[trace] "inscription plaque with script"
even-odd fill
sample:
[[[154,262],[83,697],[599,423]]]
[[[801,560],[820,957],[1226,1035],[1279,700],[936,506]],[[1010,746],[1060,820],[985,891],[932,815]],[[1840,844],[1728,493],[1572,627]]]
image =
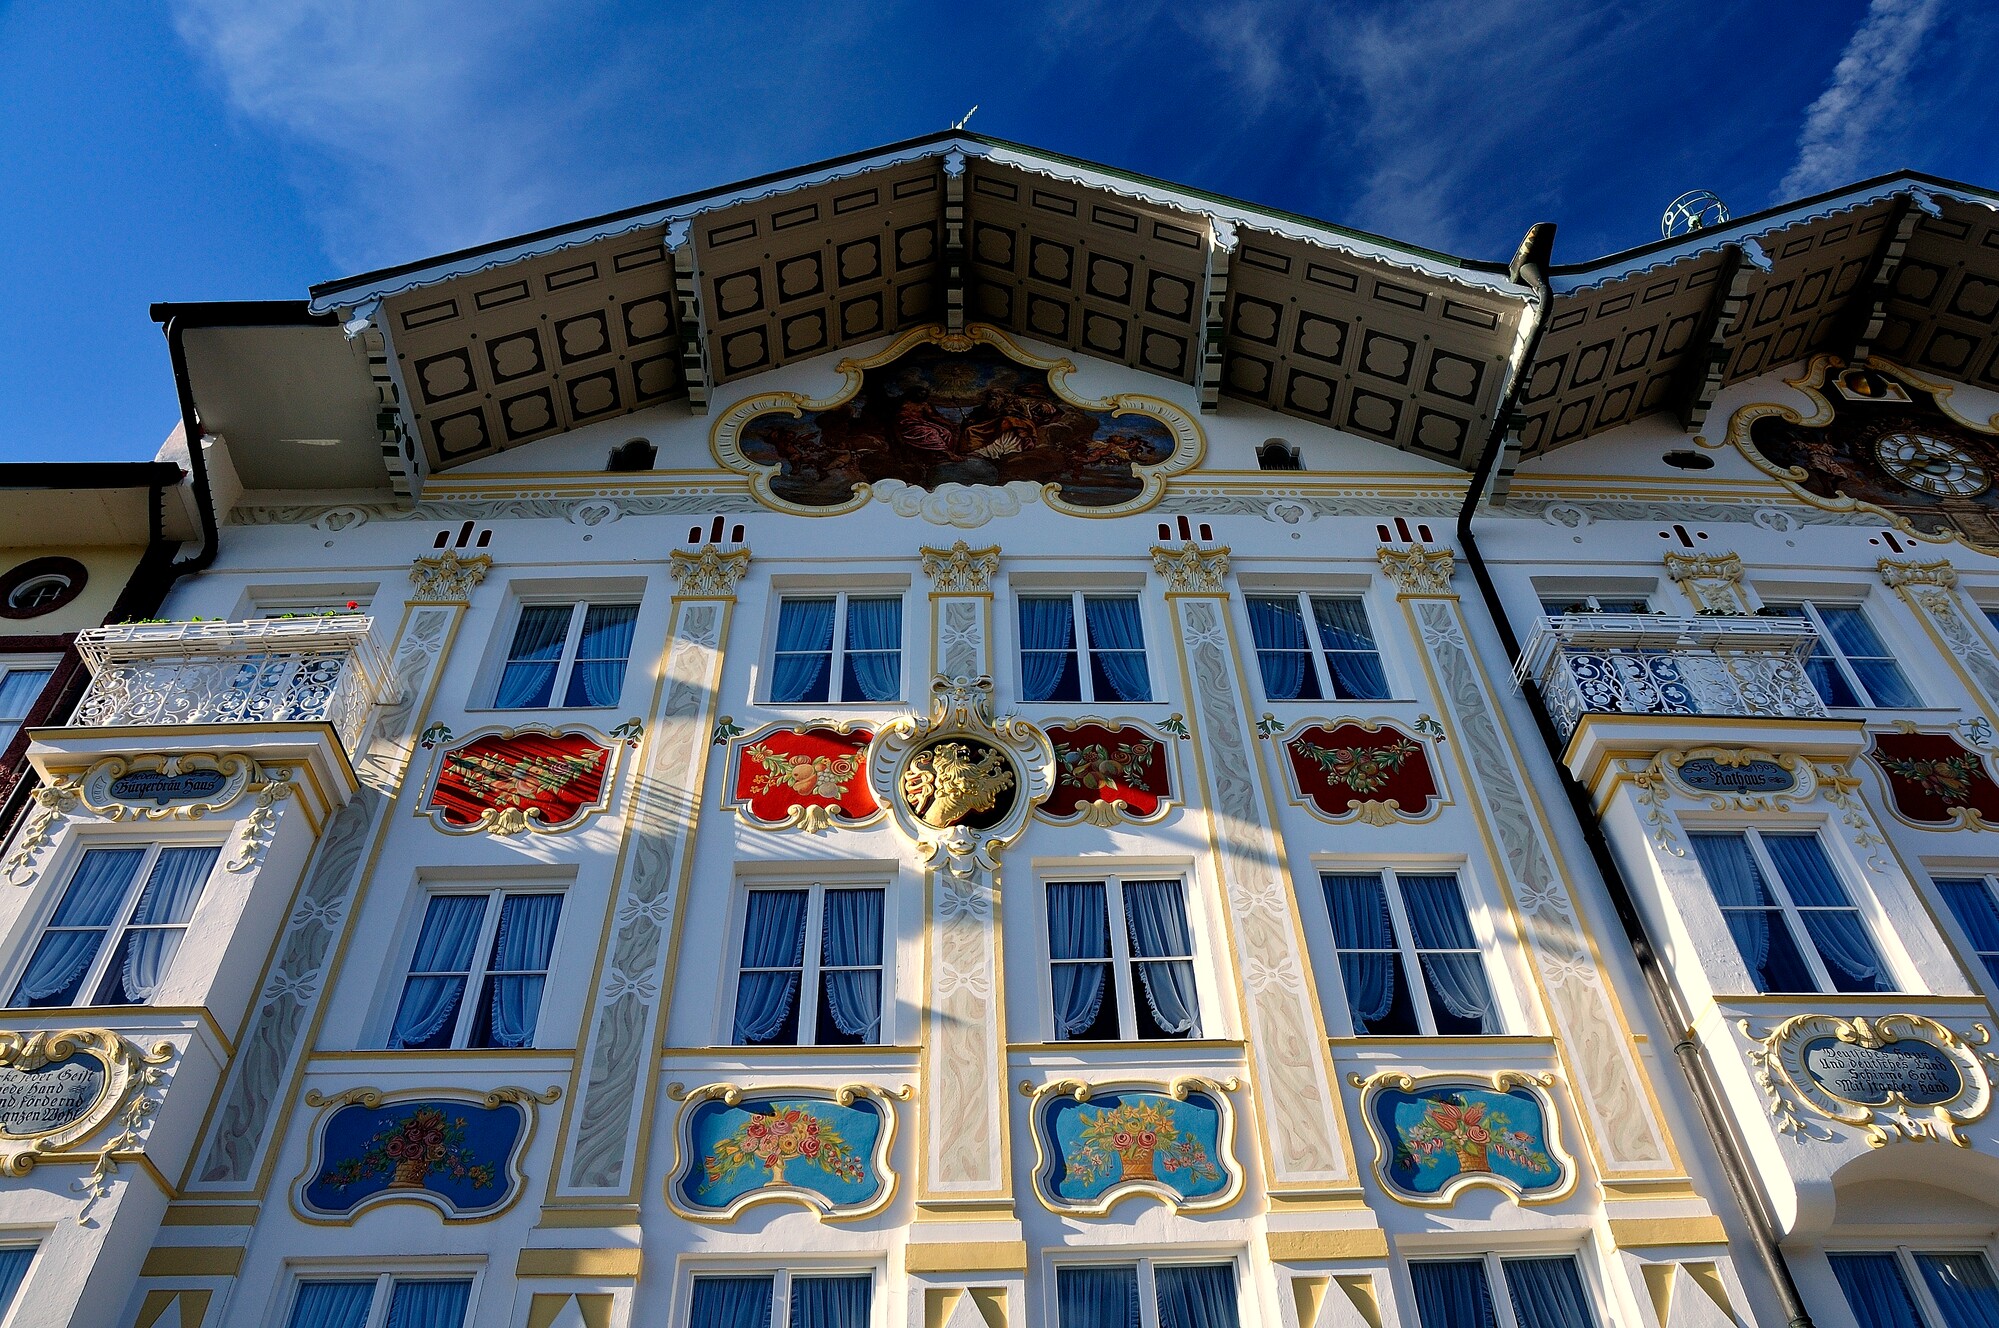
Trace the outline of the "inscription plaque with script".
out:
[[[1687,760],[1678,767],[1678,777],[1688,786],[1705,792],[1763,794],[1791,792],[1797,783],[1795,775],[1777,763],[1763,760],[1749,760],[1739,765],[1725,764],[1712,758],[1700,757]]]
[[[13,1138],[36,1137],[60,1131],[88,1116],[103,1098],[108,1072],[100,1059],[87,1053],[78,1053],[63,1061],[46,1064],[32,1071],[0,1066],[0,1134]]]
[[[1957,1067],[1942,1050],[1926,1042],[1910,1038],[1869,1048],[1827,1036],[1814,1039],[1803,1048],[1803,1064],[1810,1077],[1828,1093],[1848,1101],[1868,1105],[1885,1105],[1898,1095],[1913,1105],[1929,1106],[1955,1099],[1963,1090],[1963,1079]]]

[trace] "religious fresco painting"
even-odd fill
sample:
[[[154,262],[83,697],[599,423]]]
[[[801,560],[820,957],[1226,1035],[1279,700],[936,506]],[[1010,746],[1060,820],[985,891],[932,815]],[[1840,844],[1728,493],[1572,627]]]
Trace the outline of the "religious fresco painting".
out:
[[[1040,815],[1057,822],[1079,817],[1097,822],[1111,812],[1139,822],[1156,816],[1172,794],[1165,744],[1139,727],[1085,721],[1067,725],[1049,725],[1046,730],[1056,755],[1056,777],[1053,791],[1040,809]]]
[[[343,1217],[372,1201],[416,1197],[439,1207],[450,1220],[489,1215],[508,1205],[518,1187],[510,1162],[530,1126],[527,1106],[516,1100],[503,1100],[487,1104],[451,1099],[414,1099],[388,1104],[353,1101],[334,1110],[323,1122],[315,1165],[301,1191],[302,1206],[310,1214]]]
[[[765,1193],[815,1197],[808,1201],[830,1213],[869,1211],[883,1200],[891,1183],[877,1159],[888,1123],[885,1105],[863,1093],[827,1098],[786,1095],[760,1096],[730,1093],[693,1102],[686,1110],[682,1171],[670,1184],[679,1206],[698,1214],[726,1214]]]
[[[864,775],[865,751],[873,736],[871,730],[816,726],[805,728],[775,728],[741,744],[733,792],[735,805],[750,822],[767,827],[799,825],[818,830],[832,824],[858,824],[873,818],[880,809]]]
[[[1112,507],[1139,497],[1144,487],[1137,469],[1166,462],[1177,449],[1174,432],[1157,418],[1126,410],[1087,410],[1058,394],[1045,369],[1016,362],[988,343],[958,352],[924,342],[889,363],[864,370],[857,391],[831,408],[795,413],[778,407],[745,423],[736,444],[749,461],[781,468],[769,484],[776,497],[807,508],[847,504],[858,485],[892,479],[930,491],[948,483],[994,487],[1018,481],[1057,485],[1061,499],[1080,507]]]
[[[1101,1210],[1126,1187],[1194,1204],[1220,1196],[1233,1184],[1223,1145],[1224,1106],[1207,1091],[1189,1090],[1183,1098],[1155,1090],[1097,1090],[1082,1100],[1069,1093],[1051,1093],[1040,1100],[1035,1115],[1043,1161],[1035,1181],[1052,1207]]]
[[[1468,1184],[1488,1184],[1520,1196],[1556,1197],[1567,1189],[1571,1175],[1552,1143],[1547,1108],[1540,1094],[1517,1084],[1500,1091],[1479,1083],[1445,1083],[1420,1086],[1383,1084],[1372,1093],[1366,1110],[1380,1150],[1376,1171],[1385,1188],[1413,1202],[1442,1202]]]
[[[500,834],[564,829],[576,823],[588,812],[603,805],[614,750],[589,733],[577,732],[524,731],[483,735],[444,752],[431,793],[423,807],[444,829],[460,831],[487,829]]]
[[[1875,733],[1867,756],[1882,772],[1896,811],[1909,822],[1937,828],[1999,828],[1999,790],[1979,753],[1963,746],[1951,732],[1924,733],[1911,730]]]
[[[1732,432],[1753,461],[1822,506],[1868,505],[1902,519],[1920,533],[1959,538],[1986,551],[1999,551],[1999,495],[1992,483],[1999,470],[1999,438],[1990,424],[1972,424],[1947,406],[1949,389],[1930,385],[1903,371],[1886,372],[1875,362],[1857,368],[1824,356],[1815,359],[1806,378],[1796,384],[1823,404],[1810,420],[1781,405],[1753,405],[1738,413]]]
[[[1282,742],[1301,799],[1327,817],[1337,819],[1357,818],[1372,824],[1387,824],[1396,819],[1421,819],[1440,795],[1425,743],[1391,725],[1343,721],[1333,726],[1308,725]]]

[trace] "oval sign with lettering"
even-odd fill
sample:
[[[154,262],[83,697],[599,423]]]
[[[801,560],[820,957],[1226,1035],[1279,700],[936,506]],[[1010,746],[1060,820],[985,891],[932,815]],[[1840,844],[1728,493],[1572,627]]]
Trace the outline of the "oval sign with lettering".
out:
[[[219,770],[190,770],[171,775],[155,770],[145,770],[121,775],[109,783],[108,792],[112,798],[125,802],[152,802],[161,807],[175,802],[194,801],[213,797],[224,790],[228,780]]]
[[[1790,792],[1796,787],[1795,774],[1774,762],[1754,758],[1739,765],[1723,763],[1713,758],[1699,757],[1684,762],[1678,768],[1678,776],[1687,786],[1705,792],[1737,794],[1769,794]]]
[[[88,1052],[78,1052],[67,1059],[28,1070],[0,1066],[0,1137],[31,1138],[58,1132],[86,1118],[103,1101],[108,1071],[102,1061]]]
[[[1846,1101],[1869,1106],[1884,1106],[1898,1095],[1912,1105],[1931,1106],[1955,1100],[1964,1090],[1964,1082],[1958,1066],[1938,1047],[1911,1037],[1869,1048],[1824,1035],[1807,1043],[1803,1052],[1803,1067],[1815,1082],[1829,1094]]]

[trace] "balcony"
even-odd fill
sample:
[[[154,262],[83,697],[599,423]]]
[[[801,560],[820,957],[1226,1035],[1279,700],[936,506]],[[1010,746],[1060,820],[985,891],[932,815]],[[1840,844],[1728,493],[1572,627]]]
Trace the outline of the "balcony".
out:
[[[371,638],[372,617],[354,614],[228,622],[138,623],[109,626],[80,633],[76,646],[91,674],[91,684],[67,723],[72,727],[151,725],[191,726],[324,723],[330,725],[348,753],[355,753],[371,709],[382,693],[388,676],[380,652]]]
[[[1776,719],[1821,719],[1828,710],[1810,682],[1806,666],[1817,636],[1810,622],[1785,618],[1725,615],[1686,617],[1640,614],[1573,614],[1544,618],[1526,645],[1515,672],[1517,684],[1532,679],[1541,689],[1564,740],[1570,739],[1586,714],[1719,716]]]

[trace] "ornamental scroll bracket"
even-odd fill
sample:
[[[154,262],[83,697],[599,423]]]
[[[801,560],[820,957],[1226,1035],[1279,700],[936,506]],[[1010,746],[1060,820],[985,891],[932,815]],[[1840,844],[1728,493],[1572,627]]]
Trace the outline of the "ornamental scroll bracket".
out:
[[[1663,556],[1669,579],[1681,586],[1698,614],[1746,615],[1750,610],[1742,594],[1743,564],[1738,554],[1689,554],[1668,553]]]
[[[1963,1036],[1926,1016],[1898,1013],[1872,1018],[1809,1013],[1793,1016],[1760,1035],[1748,1019],[1737,1020],[1758,1085],[1768,1099],[1774,1130],[1800,1139],[1834,1140],[1834,1131],[1800,1117],[1799,1108],[1860,1130],[1871,1149],[1897,1141],[1942,1141],[1970,1148],[1961,1128],[1984,1118],[1993,1103],[1987,1064],[1999,1064],[1999,1057],[1984,1049],[1992,1037],[1982,1023]]]
[[[412,602],[467,604],[473,590],[480,584],[494,564],[491,555],[481,553],[462,558],[456,550],[448,549],[438,555],[415,558],[409,574],[413,585]]]
[[[109,1153],[127,1151],[138,1142],[138,1127],[152,1111],[144,1093],[161,1079],[160,1067],[174,1057],[173,1044],[160,1040],[148,1050],[107,1029],[71,1029],[58,1032],[0,1033],[0,1149],[0,1175],[22,1177],[43,1159],[67,1154],[121,1113],[131,1113],[127,1126],[98,1160],[98,1171],[107,1174],[116,1167]]]

